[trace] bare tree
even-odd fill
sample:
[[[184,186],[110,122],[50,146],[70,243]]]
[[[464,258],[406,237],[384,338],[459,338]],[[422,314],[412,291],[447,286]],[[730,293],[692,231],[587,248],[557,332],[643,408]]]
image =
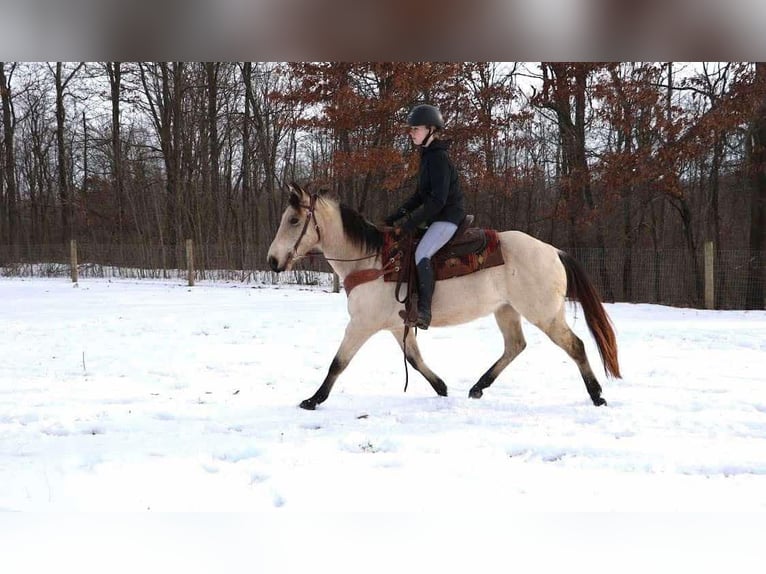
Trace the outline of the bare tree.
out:
[[[746,309],[764,309],[766,289],[764,285],[764,261],[766,257],[766,62],[757,62],[756,67],[755,83],[760,95],[756,113],[751,126],[750,145],[749,154],[750,158],[751,194],[749,247],[750,252],[746,300]]]
[[[125,234],[125,188],[120,125],[121,113],[120,105],[121,101],[122,79],[123,70],[121,62],[106,62],[105,67],[109,81],[111,106],[111,146],[112,168],[112,183],[117,202],[117,233],[122,241]]]
[[[0,239],[5,240],[9,243],[14,243],[17,239],[19,216],[17,206],[17,198],[18,194],[16,181],[15,151],[14,146],[15,118],[13,117],[10,81],[16,66],[10,63],[8,75],[6,77],[6,62],[0,62],[0,101],[2,105],[3,135],[4,150],[3,163],[3,170],[5,185],[5,198],[0,192]],[[2,226],[6,226],[7,231],[3,233]]]
[[[56,135],[57,148],[59,197],[61,204],[62,239],[65,241],[74,238],[74,204],[71,187],[70,174],[67,170],[68,164],[68,158],[66,152],[65,137],[66,117],[65,98],[69,84],[75,76],[84,66],[84,62],[80,62],[73,68],[67,71],[63,62],[56,62],[55,69],[48,63],[48,68],[54,77],[55,95]]]
[[[220,178],[221,174],[220,165],[221,144],[218,131],[218,98],[221,62],[205,62],[204,66],[207,94],[206,119],[207,131],[206,144],[209,163],[210,185],[209,189],[216,223],[215,228],[216,236],[220,238],[224,236],[223,223],[223,203],[220,190]]]
[[[596,207],[592,191],[590,172],[586,151],[586,125],[587,84],[589,76],[599,68],[596,64],[584,63],[547,63],[542,63],[543,75],[543,90],[535,100],[538,106],[550,109],[555,112],[561,140],[562,168],[561,180],[562,192],[567,205],[567,218],[569,222],[570,236],[569,241],[572,248],[581,245],[580,234],[577,229],[577,222],[592,222],[595,228],[597,246],[603,251],[598,262],[605,300],[614,300],[611,284],[606,268],[604,256],[605,241],[603,231],[603,223],[595,214]],[[589,216],[583,217],[584,211]]]
[[[162,246],[178,247],[184,235],[181,213],[181,175],[182,95],[184,91],[184,78],[185,64],[182,62],[140,63],[139,67],[141,80],[151,121],[158,139],[165,168],[165,211],[164,222],[160,229],[160,238]]]

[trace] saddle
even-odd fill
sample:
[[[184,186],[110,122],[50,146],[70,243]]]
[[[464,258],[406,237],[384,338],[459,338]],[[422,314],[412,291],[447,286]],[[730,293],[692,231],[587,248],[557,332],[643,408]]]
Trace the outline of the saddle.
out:
[[[461,223],[452,239],[436,253],[432,259],[436,281],[469,274],[484,269],[504,264],[502,252],[499,248],[499,236],[496,230],[472,227],[474,215],[467,215]],[[409,314],[416,314],[417,281],[409,279],[416,276],[414,252],[423,234],[395,236],[391,228],[385,231],[381,257],[384,264],[383,269],[364,269],[353,272],[344,278],[344,287],[348,296],[356,286],[383,277],[386,282],[397,282],[396,297],[398,301],[405,304]],[[399,293],[402,283],[407,283],[407,293],[404,299],[400,298]]]
[[[499,238],[496,230],[472,227],[474,215],[467,215],[460,224],[453,238],[438,251],[431,259],[436,281],[444,280],[469,274],[484,269],[504,264],[502,252],[499,248]],[[383,276],[385,281],[397,283],[395,296],[398,302],[405,304],[405,309],[399,313],[405,324],[409,326],[414,325],[417,317],[418,284],[414,253],[423,234],[394,237],[393,233],[386,233],[383,249],[383,261],[395,262]],[[404,299],[399,295],[403,282],[408,286]]]
[[[504,260],[499,245],[499,238],[496,230],[473,227],[474,215],[467,215],[461,223],[452,239],[433,256],[432,263],[437,281],[465,275],[484,269],[504,264]],[[415,281],[409,282],[410,273],[415,272],[414,253],[423,234],[407,235],[395,239],[392,233],[387,233],[383,249],[383,261],[397,259],[399,263],[384,275],[384,280],[411,283],[418,283]]]

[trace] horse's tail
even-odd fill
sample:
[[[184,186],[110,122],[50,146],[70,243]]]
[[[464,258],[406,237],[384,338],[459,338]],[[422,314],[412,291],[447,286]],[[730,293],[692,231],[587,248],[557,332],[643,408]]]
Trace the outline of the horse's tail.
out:
[[[621,379],[617,353],[617,344],[611,322],[603,306],[599,295],[595,287],[580,264],[572,256],[562,251],[558,251],[559,257],[565,269],[567,281],[566,297],[580,302],[584,312],[587,325],[596,342],[606,374]]]

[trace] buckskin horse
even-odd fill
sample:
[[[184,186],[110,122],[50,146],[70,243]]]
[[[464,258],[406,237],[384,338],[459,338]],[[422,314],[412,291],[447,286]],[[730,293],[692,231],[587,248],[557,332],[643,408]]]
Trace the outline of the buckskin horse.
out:
[[[492,313],[504,339],[504,352],[470,389],[469,396],[476,399],[526,347],[521,324],[522,316],[542,331],[575,361],[594,406],[606,405],[600,385],[590,366],[582,340],[575,335],[565,320],[566,298],[581,303],[588,328],[595,340],[607,376],[621,378],[615,335],[598,293],[578,262],[564,252],[521,231],[496,232],[504,263],[469,274],[437,282],[432,303],[432,327],[459,325]],[[363,344],[374,334],[382,330],[390,331],[404,351],[406,360],[424,376],[438,395],[447,396],[447,385],[424,363],[415,336],[405,337],[405,325],[400,314],[404,307],[396,297],[395,284],[382,278],[387,269],[382,253],[387,234],[354,210],[342,204],[329,192],[309,193],[293,182],[289,187],[289,201],[267,255],[268,266],[275,272],[291,269],[293,263],[315,249],[321,252],[344,283],[353,278],[355,286],[348,293],[347,307],[350,317],[343,339],[324,380],[314,395],[300,403],[301,408],[312,410],[327,399],[336,380]]]

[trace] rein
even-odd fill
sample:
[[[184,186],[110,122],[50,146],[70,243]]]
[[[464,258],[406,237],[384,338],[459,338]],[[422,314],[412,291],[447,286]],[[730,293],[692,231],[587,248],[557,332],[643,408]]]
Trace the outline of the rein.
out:
[[[326,261],[347,262],[354,262],[361,261],[377,257],[379,255],[375,253],[366,256],[355,258],[350,258],[346,259],[342,258],[332,258],[328,257],[322,253],[310,252],[302,256],[299,258],[309,257],[307,258],[323,257]]]

